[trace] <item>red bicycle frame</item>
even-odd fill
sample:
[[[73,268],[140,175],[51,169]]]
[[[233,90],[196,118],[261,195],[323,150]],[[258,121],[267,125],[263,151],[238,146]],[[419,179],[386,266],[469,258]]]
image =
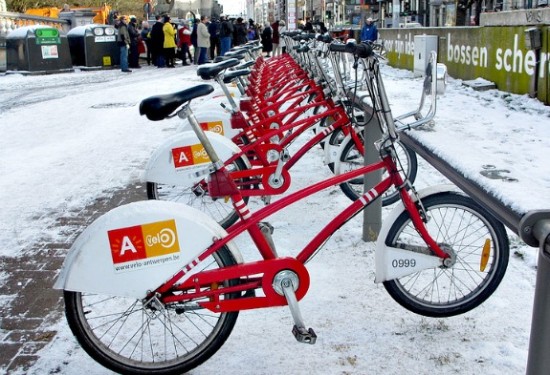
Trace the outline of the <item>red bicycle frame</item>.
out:
[[[312,148],[326,138],[329,134],[337,129],[342,129],[344,135],[352,135],[360,153],[364,152],[363,142],[354,130],[343,107],[334,105],[333,108],[316,115],[311,116],[305,119],[289,123],[277,129],[272,130],[254,139],[254,143],[242,146],[240,152],[235,154],[225,162],[227,166],[244,155],[251,156],[251,162],[254,168],[246,170],[239,170],[230,172],[231,179],[239,182],[242,196],[260,196],[280,194],[286,190],[290,183],[290,176],[287,171]],[[335,122],[316,134],[297,150],[282,166],[282,171],[285,181],[284,185],[277,187],[271,187],[266,179],[275,172],[276,164],[268,160],[268,150],[275,150],[280,152],[304,132],[320,120],[330,116],[334,118]],[[280,144],[268,143],[272,137],[281,137]],[[318,104],[311,104],[301,107],[300,111],[304,109],[315,108]],[[274,118],[284,117],[286,114],[280,114]],[[251,184],[255,188],[246,188]],[[262,184],[261,188],[256,184]]]
[[[391,150],[385,154],[381,161],[314,184],[289,195],[251,214],[242,198],[241,192],[234,183],[226,169],[223,168],[213,173],[209,185],[209,192],[215,196],[230,196],[241,220],[227,229],[227,236],[217,239],[194,261],[188,264],[154,292],[163,303],[187,302],[196,299],[209,299],[197,302],[203,307],[215,312],[224,312],[283,305],[287,304],[285,297],[276,292],[272,283],[274,274],[283,270],[290,270],[296,273],[301,281],[295,295],[298,300],[304,296],[309,286],[309,276],[304,265],[330,236],[345,223],[393,186],[399,189],[402,200],[418,232],[435,255],[443,259],[450,257],[437,244],[429,234],[420,215],[418,208],[405,188],[405,183],[399,172]],[[294,257],[277,257],[258,225],[264,219],[290,205],[324,189],[377,170],[385,170],[390,175],[352,203],[335,217]],[[216,269],[198,272],[180,284],[180,280],[192,271],[194,267],[244,232],[248,232],[261,255],[263,260]],[[238,298],[223,298],[231,293],[247,293]],[[249,292],[258,289],[262,289],[262,296],[256,296]]]

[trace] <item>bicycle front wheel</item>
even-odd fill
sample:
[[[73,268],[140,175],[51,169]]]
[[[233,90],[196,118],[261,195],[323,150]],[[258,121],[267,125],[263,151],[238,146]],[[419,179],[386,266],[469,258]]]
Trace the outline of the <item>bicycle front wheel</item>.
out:
[[[191,186],[185,185],[170,185],[151,182],[147,182],[147,195],[149,199],[164,200],[182,203],[197,209],[205,213],[218,222],[222,227],[226,229],[238,220],[238,215],[233,206],[232,201],[228,198],[213,198],[209,195],[205,184],[196,184]],[[243,170],[247,169],[246,165],[242,159],[237,159],[233,164],[235,170]],[[244,197],[243,200],[248,203],[248,197]],[[242,183],[245,181],[236,181]],[[248,189],[250,186],[245,185]]]
[[[504,226],[470,198],[456,193],[442,193],[421,199],[429,219],[426,225],[429,233],[442,248],[450,251],[455,261],[451,267],[424,270],[405,277],[384,282],[384,286],[392,298],[407,309],[418,314],[431,317],[447,317],[462,314],[478,306],[491,296],[500,283],[507,269],[509,254],[509,242]],[[424,243],[415,229],[407,211],[404,211],[393,224],[385,241],[388,246],[403,248],[414,247]]]
[[[415,181],[417,173],[418,165],[416,153],[399,141],[394,143],[395,150],[404,172],[402,177],[405,178],[405,174],[411,184]],[[340,158],[339,168],[335,172],[335,174],[340,174],[360,168],[364,166],[364,156],[357,148],[356,144],[351,141],[345,145]],[[352,200],[357,200],[364,193],[364,177],[362,176],[345,182],[340,185],[341,189],[348,198]],[[399,191],[392,186],[382,196],[382,205],[387,206],[392,204],[399,200]],[[387,178],[387,172],[384,172],[382,179]]]
[[[64,295],[66,316],[71,330],[84,350],[99,363],[117,373],[132,374],[179,374],[184,373],[206,361],[224,344],[235,324],[239,312],[223,313],[215,313],[201,309],[197,302],[166,305],[159,302],[155,304],[135,299],[66,291]],[[204,261],[205,265],[202,269],[209,269],[237,264],[227,248],[223,248]],[[237,298],[238,294],[232,293],[223,298]]]

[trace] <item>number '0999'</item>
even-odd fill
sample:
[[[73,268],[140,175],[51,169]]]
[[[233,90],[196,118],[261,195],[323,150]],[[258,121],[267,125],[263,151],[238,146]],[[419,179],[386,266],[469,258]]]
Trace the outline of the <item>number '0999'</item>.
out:
[[[414,259],[394,259],[392,262],[392,267],[395,268],[400,268],[415,267],[416,265],[416,260]]]

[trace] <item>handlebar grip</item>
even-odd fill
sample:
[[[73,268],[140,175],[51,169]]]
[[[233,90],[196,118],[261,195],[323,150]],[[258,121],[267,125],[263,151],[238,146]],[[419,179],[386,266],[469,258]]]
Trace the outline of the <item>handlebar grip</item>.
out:
[[[343,52],[352,53],[357,56],[361,58],[365,58],[370,56],[373,54],[373,50],[371,46],[367,44],[362,43],[358,44],[352,43],[345,44],[332,44],[328,47],[330,51],[339,52]]]
[[[337,52],[349,52],[346,44],[336,44],[332,43],[334,44],[330,44],[329,49],[330,51]]]
[[[295,36],[300,34],[302,32],[298,30],[299,31],[286,31],[282,33],[282,35],[289,36]]]
[[[356,45],[355,48],[354,54],[361,58],[365,58],[370,57],[373,53],[373,49],[371,45],[369,44],[362,43]]]
[[[318,35],[317,37],[317,41],[325,43],[331,43],[333,39],[331,36],[327,35]]]

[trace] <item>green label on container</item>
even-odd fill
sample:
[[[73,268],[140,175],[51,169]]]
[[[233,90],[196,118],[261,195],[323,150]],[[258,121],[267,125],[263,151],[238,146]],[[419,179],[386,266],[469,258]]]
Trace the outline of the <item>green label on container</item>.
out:
[[[57,29],[53,28],[49,29],[50,28],[40,29],[35,30],[36,42],[37,45],[50,44],[61,44],[61,41],[59,36],[59,32]]]

